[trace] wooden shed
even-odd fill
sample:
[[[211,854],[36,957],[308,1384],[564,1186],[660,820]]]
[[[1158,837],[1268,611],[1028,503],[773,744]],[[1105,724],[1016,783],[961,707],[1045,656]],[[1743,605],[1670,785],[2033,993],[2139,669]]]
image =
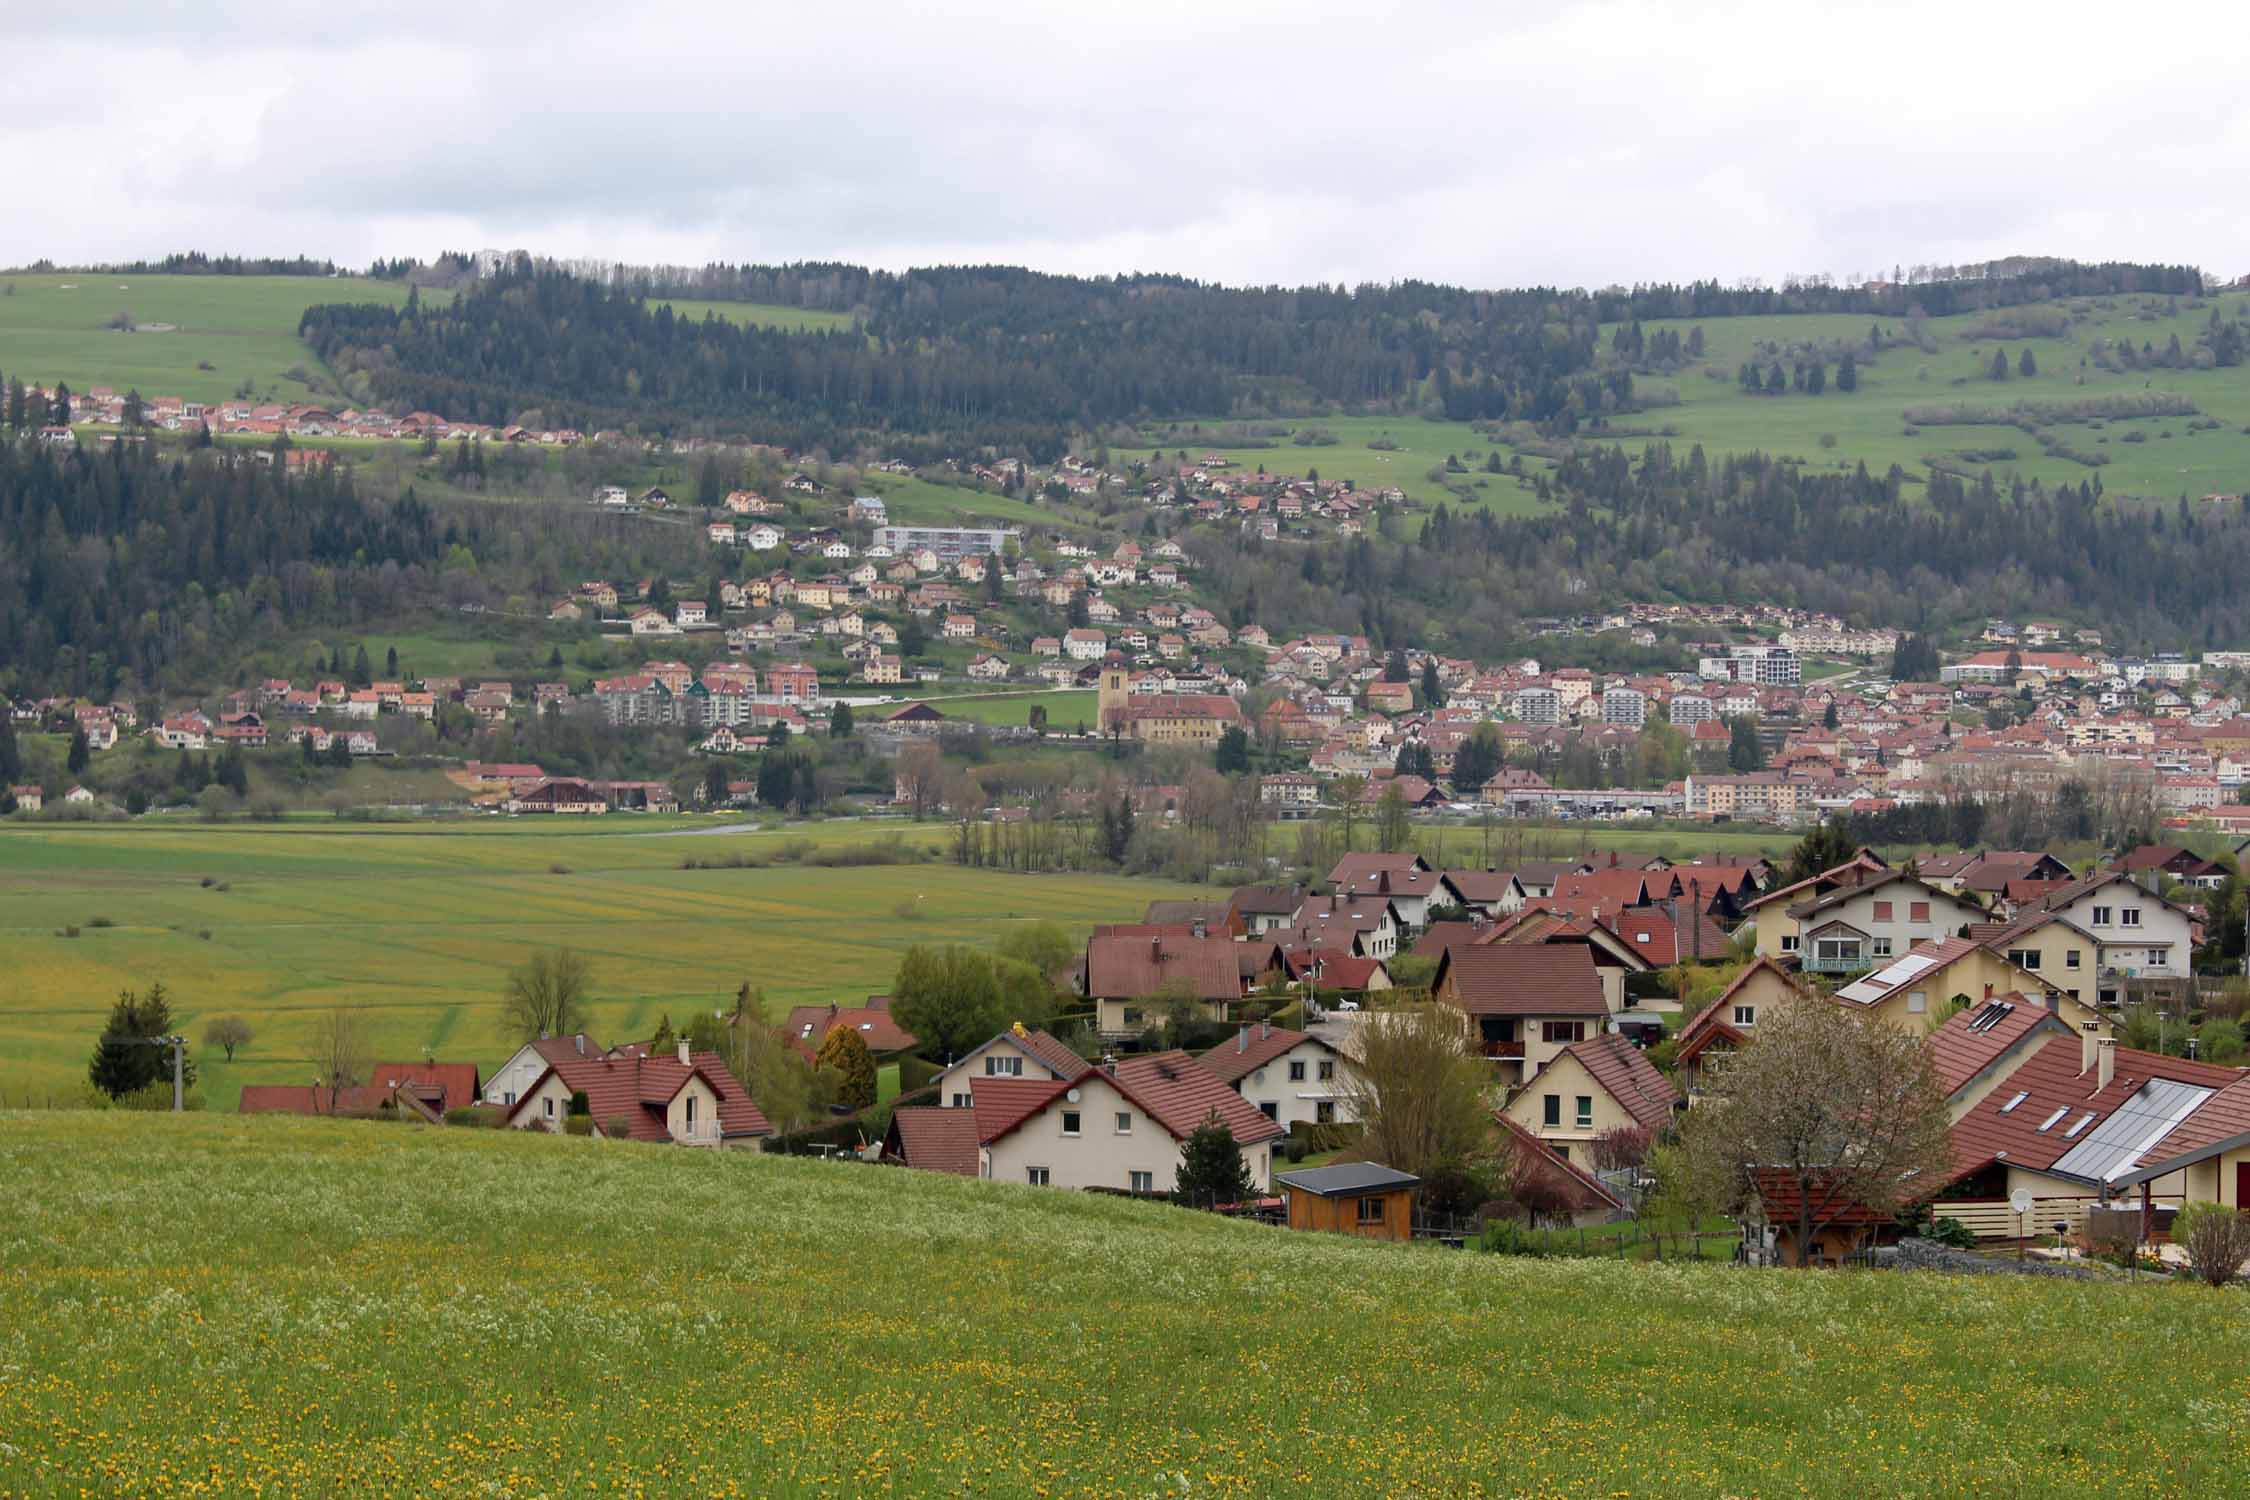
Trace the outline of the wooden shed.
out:
[[[1275,1180],[1286,1196],[1289,1227],[1293,1230],[1327,1231],[1372,1238],[1405,1241],[1411,1237],[1413,1195],[1420,1178],[1373,1162],[1339,1163],[1278,1175]]]

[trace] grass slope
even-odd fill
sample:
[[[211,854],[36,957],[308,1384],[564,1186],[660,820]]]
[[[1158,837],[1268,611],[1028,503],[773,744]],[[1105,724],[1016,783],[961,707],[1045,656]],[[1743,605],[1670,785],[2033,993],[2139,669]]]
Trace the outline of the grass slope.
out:
[[[0,1167],[12,1199],[0,1246],[0,1492],[32,1494],[936,1495],[2171,1496],[2237,1494],[2245,1416],[2240,1296],[2187,1288],[1519,1260],[1289,1233],[1153,1205],[858,1166],[494,1132],[266,1118],[0,1115]]]
[[[257,395],[310,401],[335,395],[320,362],[296,333],[304,309],[320,302],[404,302],[408,289],[401,283],[353,278],[296,277],[27,275],[0,277],[0,371],[36,384],[68,383],[75,392],[96,385],[207,401],[226,399],[248,380]],[[125,333],[104,326],[122,310],[140,325],[169,324],[173,331]],[[287,372],[300,367],[314,378],[311,385],[287,378]]]
[[[437,1053],[494,1067],[512,1050],[497,1021],[502,975],[534,947],[570,944],[595,961],[594,1033],[606,1042],[650,1033],[661,1015],[719,1003],[747,976],[777,1005],[858,998],[886,987],[905,948],[923,942],[989,942],[1013,922],[1041,916],[1080,926],[1138,917],[1151,897],[1177,893],[1166,883],[1105,877],[1015,876],[943,865],[681,870],[680,861],[761,852],[807,833],[638,837],[666,822],[616,817],[612,829],[501,824],[339,830],[336,825],[17,828],[0,832],[0,943],[9,974],[0,988],[0,1100],[72,1096],[112,996],[162,978],[192,1039],[210,1014],[242,1013],[258,1037],[231,1065],[196,1048],[211,1108],[231,1111],[242,1083],[306,1081],[315,1020],[338,1003],[367,1006],[376,1051],[387,1058]],[[816,842],[867,844],[894,832],[934,843],[934,826],[844,824],[823,829]]]
[[[1642,379],[1641,389],[1676,386],[1681,404],[1622,418],[1633,429],[1676,428],[1675,450],[1700,442],[1710,454],[1757,450],[1794,456],[1811,465],[1848,469],[1862,461],[1879,474],[1895,462],[1919,478],[1933,459],[2073,486],[2098,474],[2107,492],[2162,497],[2244,491],[2250,480],[2250,366],[2204,370],[2131,369],[2106,373],[2086,358],[2096,339],[2128,339],[2161,352],[2174,334],[2191,354],[2215,304],[2233,317],[2246,299],[2231,292],[2196,309],[2161,298],[2074,299],[2064,304],[2074,319],[2061,336],[2003,339],[1989,337],[1988,314],[1928,320],[1936,352],[1896,346],[1862,367],[1856,394],[1761,396],[1743,392],[1735,379],[1740,364],[1773,344],[1864,339],[1872,323],[1899,333],[1900,320],[1848,315],[1787,315],[1699,320],[1708,344],[1704,360],[1675,376]],[[2057,426],[2070,447],[2111,459],[2097,468],[2046,455],[2031,435],[2007,425],[1924,426],[1909,436],[1906,409],[1931,405],[2003,407],[2018,401],[2061,401],[2147,393],[2185,395],[2221,428],[2191,432],[2186,417]],[[1996,350],[2014,364],[2029,348],[2039,373],[1997,383],[1986,376]],[[1686,336],[1698,320],[1644,322],[1644,334],[1668,327]],[[2015,459],[1970,460],[1963,452],[2015,449]]]
[[[737,302],[650,298],[648,305],[652,309],[669,304],[676,317],[699,322],[710,315],[739,325],[777,328],[792,331],[844,330],[851,327],[852,319],[849,314],[775,305]]]

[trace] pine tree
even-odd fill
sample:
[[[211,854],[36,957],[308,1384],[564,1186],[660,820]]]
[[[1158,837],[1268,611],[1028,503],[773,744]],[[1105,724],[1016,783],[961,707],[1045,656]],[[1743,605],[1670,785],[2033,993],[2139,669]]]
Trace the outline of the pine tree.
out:
[[[1243,1202],[1255,1195],[1255,1184],[1231,1129],[1220,1121],[1215,1111],[1183,1141],[1174,1195],[1175,1201],[1185,1206],[1207,1208]]]
[[[1778,394],[1786,392],[1789,387],[1789,376],[1777,358],[1771,364],[1765,377],[1765,386],[1768,394]]]
[[[1443,707],[1445,699],[1436,659],[1431,657],[1424,659],[1421,686],[1424,708],[1434,710]]]
[[[395,645],[387,648],[386,655],[386,678],[393,680],[398,679],[400,666],[398,654]]]
[[[67,769],[74,775],[82,773],[90,762],[90,743],[85,729],[81,726],[74,731],[67,754]]]
[[[369,657],[363,645],[356,648],[351,670],[350,681],[353,687],[366,688],[372,682],[372,671]]]
[[[677,1037],[669,1018],[668,1011],[660,1015],[659,1025],[649,1044],[649,1052],[651,1056],[661,1056],[676,1049]]]
[[[1219,773],[1227,775],[1243,773],[1249,770],[1249,742],[1247,732],[1239,725],[1229,725],[1221,734],[1215,746],[1215,768]]]
[[[120,990],[90,1061],[89,1078],[94,1085],[113,1098],[121,1098],[171,1075],[170,1048],[149,1044],[151,1039],[173,1034],[175,1028],[166,991],[161,981],[154,981],[144,996]],[[182,1083],[192,1086],[197,1075],[192,1057],[183,1059]]]
[[[1856,358],[1852,352],[1847,350],[1843,354],[1840,359],[1835,381],[1836,387],[1841,393],[1851,393],[1856,391],[1858,384],[1858,375]]]
[[[834,1069],[839,1076],[838,1102],[856,1110],[870,1108],[877,1100],[877,1072],[873,1056],[864,1039],[853,1027],[839,1024],[830,1028],[816,1054],[815,1067],[822,1069]]]
[[[1989,378],[1995,381],[2007,381],[2010,377],[2010,368],[2004,351],[1995,351],[1989,372]]]
[[[2017,367],[2017,374],[2028,379],[2037,375],[2037,367],[2033,351],[2027,346],[2021,353]]]

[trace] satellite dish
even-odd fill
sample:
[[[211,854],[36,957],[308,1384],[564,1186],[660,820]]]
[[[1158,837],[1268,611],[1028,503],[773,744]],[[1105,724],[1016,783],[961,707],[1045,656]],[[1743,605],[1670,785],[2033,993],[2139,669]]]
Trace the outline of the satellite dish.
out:
[[[2012,1191],[2009,1198],[2009,1205],[2012,1212],[2018,1215],[2026,1215],[2032,1211],[2034,1206],[2034,1198],[2029,1189],[2020,1187]]]
[[[1080,1091],[1074,1087],[1067,1091],[1066,1098],[1069,1102],[1079,1102],[1080,1098]]]

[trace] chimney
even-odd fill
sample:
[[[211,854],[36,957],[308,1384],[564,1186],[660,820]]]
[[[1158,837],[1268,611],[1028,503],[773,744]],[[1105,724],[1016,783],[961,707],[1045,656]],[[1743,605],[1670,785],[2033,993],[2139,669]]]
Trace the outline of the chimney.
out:
[[[1162,940],[1160,936],[1152,935],[1150,939],[1152,961],[1161,963],[1163,956]]]
[[[679,1062],[683,1066],[691,1066],[690,1042],[686,1039],[682,1038],[677,1041],[677,1053]]]
[[[1983,985],[1983,997],[1988,1001],[1994,996],[1994,987],[1992,983],[1988,982]]]
[[[582,1032],[575,1035],[573,1039],[578,1055],[584,1056],[586,1049],[586,1035]]]
[[[2100,1039],[2100,1025],[2095,1022],[2082,1023],[2080,1076],[2093,1071],[2097,1064],[2097,1051]]]
[[[1238,1029],[1237,1048],[1238,1054],[1247,1051],[1248,1029],[1246,1025]]]
[[[1270,1038],[1272,1031],[1270,1017],[1263,1021],[1262,1026],[1262,1038]]]
[[[2097,1044],[2097,1084],[2099,1088],[2108,1088],[2114,1080],[2116,1044],[2114,1038],[2103,1038]]]

